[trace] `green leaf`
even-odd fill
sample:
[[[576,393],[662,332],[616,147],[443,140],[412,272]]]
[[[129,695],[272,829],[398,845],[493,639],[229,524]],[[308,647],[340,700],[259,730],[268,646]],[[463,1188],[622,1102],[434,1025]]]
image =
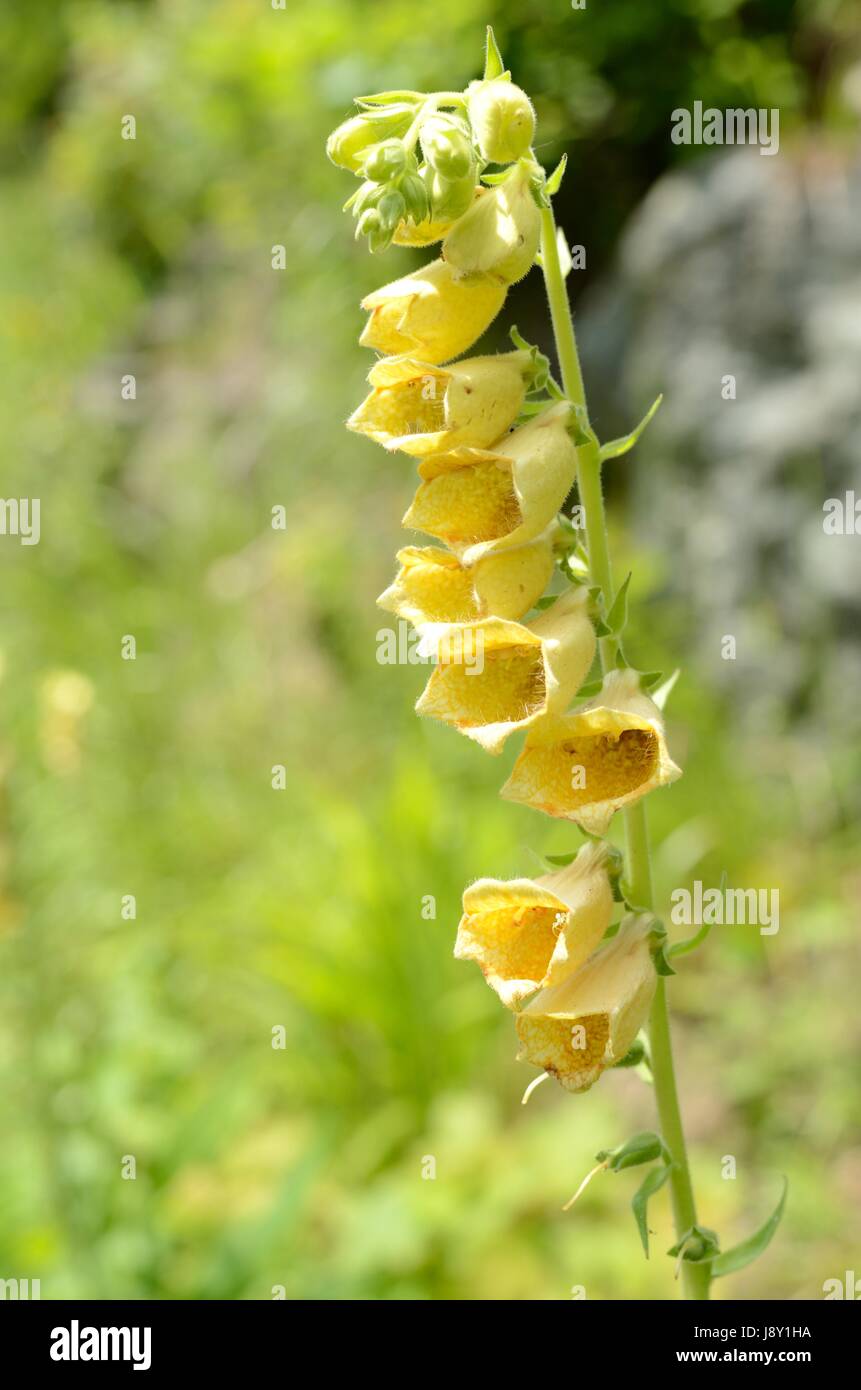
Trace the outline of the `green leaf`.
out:
[[[484,81],[491,80],[502,76],[505,70],[503,60],[497,44],[492,26],[488,25],[486,37],[486,59],[484,71]]]
[[[621,456],[633,448],[648,425],[662,402],[663,396],[659,395],[638,425],[629,434],[608,442],[601,447],[600,456],[603,461]]]
[[[675,1167],[673,1163],[658,1166],[649,1171],[632,1199],[631,1205],[646,1257],[649,1258],[649,1235],[647,1221],[648,1200],[659,1191],[667,1181]]]
[[[543,857],[546,862],[556,867],[567,867],[576,857],[577,851],[573,851],[569,853],[560,855],[544,855]]]
[[[712,1262],[711,1269],[712,1277],[717,1278],[739,1271],[760,1256],[770,1243],[781,1221],[788,1191],[788,1180],[784,1176],[783,1181],[784,1185],[781,1197],[774,1211],[765,1223],[749,1238],[727,1251],[717,1255]]]
[[[539,611],[544,611],[554,605],[559,597],[558,593],[550,595],[545,595],[536,602],[535,606]]]
[[[605,621],[609,633],[615,636],[619,635],[624,629],[627,621],[627,594],[632,574],[629,572],[624,582],[617,592]]]
[[[546,180],[544,187],[547,195],[552,196],[558,192],[567,166],[567,154],[563,154],[557,166]]]

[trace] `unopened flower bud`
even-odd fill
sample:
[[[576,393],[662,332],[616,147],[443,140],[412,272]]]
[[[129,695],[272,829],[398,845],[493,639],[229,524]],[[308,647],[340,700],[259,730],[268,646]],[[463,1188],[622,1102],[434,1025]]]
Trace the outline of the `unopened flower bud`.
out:
[[[439,114],[429,118],[423,125],[420,137],[422,149],[428,163],[434,171],[449,180],[460,180],[468,174],[473,164],[472,148],[466,131],[450,118]]]
[[[535,169],[530,160],[520,160],[500,183],[477,199],[446,236],[443,246],[443,257],[458,276],[483,275],[507,285],[516,282],[528,272],[534,262],[540,239],[540,214],[531,190]]]
[[[425,221],[429,217],[430,205],[429,195],[425,184],[418,174],[412,174],[408,173],[403,176],[399,186],[400,192],[404,199],[406,208],[406,214],[413,224],[417,225]]]
[[[374,146],[364,158],[363,171],[366,177],[374,182],[383,183],[397,177],[405,171],[408,160],[407,153],[401,141],[396,139],[388,139]]]
[[[406,206],[404,198],[398,190],[392,190],[385,193],[380,199],[377,205],[377,210],[381,224],[387,231],[393,232],[401,220],[406,210]]]
[[[398,103],[372,112],[364,112],[350,118],[337,127],[328,138],[326,148],[328,156],[333,163],[354,173],[360,172],[366,154],[372,146],[382,141],[405,134],[414,115],[414,106]]]
[[[503,77],[489,81],[472,83],[468,91],[468,111],[474,134],[482,156],[487,162],[504,164],[513,162],[527,153],[534,137],[535,117],[531,102],[523,90]]]

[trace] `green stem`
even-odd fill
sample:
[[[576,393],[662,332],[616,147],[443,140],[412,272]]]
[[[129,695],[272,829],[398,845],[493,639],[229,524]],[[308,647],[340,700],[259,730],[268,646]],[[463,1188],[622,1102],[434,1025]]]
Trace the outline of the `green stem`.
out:
[[[651,1065],[661,1132],[675,1165],[669,1182],[677,1241],[698,1221],[675,1079],[665,980],[659,977],[650,1018]],[[541,246],[544,275],[564,390],[569,400],[586,409],[585,391],[568,296],[558,254],[556,227],[552,209],[543,209]],[[597,442],[578,447],[578,491],[585,515],[588,556],[592,581],[602,589],[606,611],[612,603],[614,592],[601,479],[601,462]],[[632,902],[649,910],[653,902],[649,842],[645,806],[642,800],[624,810],[627,850],[627,883]],[[690,1300],[708,1299],[710,1278],[707,1266],[681,1261],[683,1294]],[[599,644],[602,669],[606,672],[614,667],[618,646],[616,638],[607,635]]]

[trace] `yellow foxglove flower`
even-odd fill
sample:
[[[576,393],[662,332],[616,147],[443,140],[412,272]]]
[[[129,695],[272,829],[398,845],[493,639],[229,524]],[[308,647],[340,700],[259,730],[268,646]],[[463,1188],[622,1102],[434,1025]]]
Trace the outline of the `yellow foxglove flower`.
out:
[[[577,1092],[590,1088],[606,1068],[615,1065],[626,1056],[648,1016],[657,978],[650,950],[648,917],[628,917],[613,940],[598,949],[585,964],[557,984],[541,990],[517,1016],[516,1029],[523,1048],[517,1057],[555,1076],[565,1089]]]
[[[463,894],[463,916],[460,923],[454,953],[456,958],[477,961],[489,984],[508,1008],[536,989],[557,984],[582,965],[600,944],[609,926],[614,906],[613,894],[606,868],[607,846],[591,842],[583,846],[572,863],[557,872],[532,880],[522,878],[509,881],[482,879],[468,887]]]
[[[548,409],[502,439],[489,451],[465,447],[428,457],[418,466],[422,480],[402,525],[441,539],[468,564],[489,552],[518,547],[540,535],[554,519],[573,484],[576,468],[576,451],[566,427],[571,412],[563,402]]]
[[[415,711],[451,725],[497,755],[510,735],[564,708],[585,678],[595,656],[596,636],[588,611],[588,591],[580,589],[563,593],[549,610],[527,625],[492,617],[475,622],[425,629],[421,647],[424,653],[434,655],[438,663],[417,703]]]
[[[606,676],[601,693],[575,711],[544,721],[530,732],[501,795],[510,800],[525,803],[554,816],[574,820],[588,833],[603,835],[615,810],[678,778],[682,773],[669,757],[661,712],[651,699],[640,690],[636,671],[615,669]]]
[[[424,268],[374,291],[362,301],[362,307],[371,312],[359,342],[386,355],[411,354],[428,363],[439,364],[455,358],[472,346],[500,311],[506,295],[506,287],[487,280],[472,282],[455,280],[452,269],[440,258]]]
[[[504,619],[518,619],[531,609],[545,591],[554,567],[553,527],[537,540],[517,549],[482,556],[473,565],[464,565],[452,552],[435,547],[405,547],[396,554],[401,567],[395,580],[377,601],[379,606],[420,626],[427,623],[456,623],[472,621],[492,615]]]
[[[392,450],[400,450],[416,457],[465,446],[485,447],[506,432],[519,412],[534,368],[533,354],[524,349],[507,353],[469,358],[442,368],[410,357],[385,358],[377,362],[368,376],[373,389],[347,422],[348,429],[363,433]]]
[[[510,285],[526,275],[534,262],[540,239],[541,217],[530,187],[536,171],[530,160],[520,160],[503,181],[474,203],[446,235],[442,248],[443,257],[459,277],[485,276],[501,284]]]

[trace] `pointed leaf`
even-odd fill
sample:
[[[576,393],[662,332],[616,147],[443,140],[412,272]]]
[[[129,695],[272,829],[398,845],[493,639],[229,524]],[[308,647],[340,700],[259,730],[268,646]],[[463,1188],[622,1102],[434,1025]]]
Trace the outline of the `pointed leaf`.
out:
[[[646,1257],[649,1258],[649,1235],[647,1221],[647,1208],[649,1199],[663,1187],[676,1165],[671,1163],[656,1167],[649,1171],[632,1199],[631,1205]]]
[[[609,632],[613,635],[618,635],[623,631],[627,621],[627,593],[632,575],[629,572],[624,582],[617,592],[606,618],[606,624]]]
[[[733,1248],[716,1256],[712,1262],[711,1269],[712,1277],[721,1277],[741,1270],[761,1255],[768,1246],[778,1227],[782,1217],[788,1191],[788,1181],[785,1176],[783,1180],[784,1185],[781,1197],[775,1209],[765,1223],[751,1236]]]
[[[659,395],[639,424],[628,434],[608,442],[601,447],[600,455],[602,461],[618,457],[629,451],[636,443],[660,406],[663,396]]]
[[[550,196],[555,195],[559,190],[567,165],[567,154],[563,153],[562,157],[556,167],[546,180],[545,185],[545,192]]]
[[[504,72],[504,63],[496,41],[492,26],[488,25],[486,37],[486,59],[484,73],[484,80],[490,80],[500,77]]]

